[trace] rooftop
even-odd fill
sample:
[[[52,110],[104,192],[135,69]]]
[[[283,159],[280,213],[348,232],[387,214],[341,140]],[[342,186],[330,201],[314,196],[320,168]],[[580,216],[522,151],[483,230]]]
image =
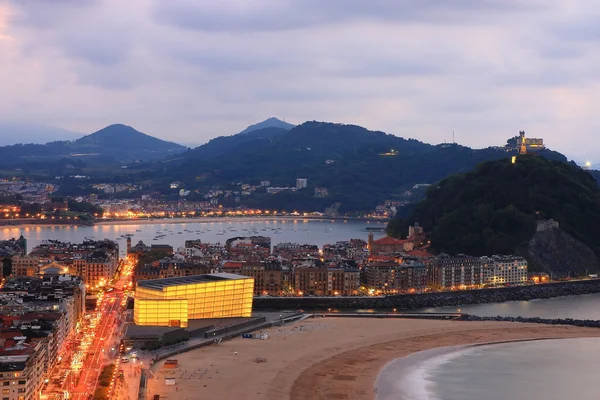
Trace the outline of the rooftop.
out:
[[[401,240],[397,239],[387,236],[384,237],[376,240],[374,240],[373,244],[380,245],[390,245],[403,244],[409,242],[406,240]]]
[[[215,273],[213,274],[196,275],[192,276],[169,278],[150,280],[139,281],[137,286],[152,289],[161,290],[166,287],[187,285],[199,283],[204,283],[227,280],[250,279],[246,276],[228,273]]]

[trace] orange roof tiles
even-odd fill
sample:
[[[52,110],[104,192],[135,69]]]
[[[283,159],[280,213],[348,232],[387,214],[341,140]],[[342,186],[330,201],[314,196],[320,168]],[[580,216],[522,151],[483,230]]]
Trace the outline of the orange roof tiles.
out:
[[[373,244],[380,245],[390,245],[403,244],[409,242],[406,240],[401,240],[390,237],[389,236],[385,236],[385,237],[378,239],[373,242]]]

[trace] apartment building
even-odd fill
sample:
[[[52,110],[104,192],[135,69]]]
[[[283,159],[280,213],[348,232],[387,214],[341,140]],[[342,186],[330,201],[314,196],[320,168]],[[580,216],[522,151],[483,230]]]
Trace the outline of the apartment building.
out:
[[[439,254],[433,261],[430,268],[428,280],[430,285],[439,289],[462,289],[480,287],[484,284],[484,276],[482,262],[481,258],[464,255],[452,256],[445,254]]]
[[[528,263],[524,258],[516,256],[501,256],[495,255],[490,257],[481,257],[484,277],[484,284],[493,286],[502,285],[510,285],[525,284],[528,279]]]

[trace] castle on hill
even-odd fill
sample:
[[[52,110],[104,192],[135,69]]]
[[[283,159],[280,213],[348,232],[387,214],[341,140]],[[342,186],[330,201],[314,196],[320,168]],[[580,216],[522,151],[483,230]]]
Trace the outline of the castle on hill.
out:
[[[525,131],[519,131],[519,136],[516,136],[508,140],[505,147],[508,152],[516,152],[520,154],[526,154],[529,152],[533,152],[545,149],[544,142],[542,138],[529,138],[525,136]]]

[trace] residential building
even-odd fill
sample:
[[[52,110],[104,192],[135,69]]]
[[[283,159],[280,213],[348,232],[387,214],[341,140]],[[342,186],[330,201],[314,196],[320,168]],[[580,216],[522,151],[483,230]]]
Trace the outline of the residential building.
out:
[[[38,257],[46,260],[55,261],[57,264],[49,267],[44,265],[44,269],[53,268],[59,269],[54,273],[62,273],[67,272],[81,277],[90,288],[95,288],[100,287],[108,283],[117,270],[119,259],[119,248],[117,243],[109,240],[102,240],[98,241],[86,240],[81,243],[68,243],[52,240],[47,240],[34,248],[30,255],[32,257]],[[68,271],[63,271],[65,266]]]
[[[312,295],[319,296],[349,296],[358,294],[358,290],[360,286],[360,273],[357,268],[339,267],[300,266],[293,269],[294,281],[294,288],[297,295],[304,296]]]
[[[416,260],[410,260],[390,260],[370,261],[362,269],[362,279],[364,286],[368,289],[371,294],[391,294],[421,292],[427,287],[427,269],[425,264]]]
[[[305,178],[298,178],[296,181],[296,189],[302,189],[307,187],[307,179]]]
[[[180,260],[170,258],[166,258],[154,263],[140,266],[135,269],[133,277],[133,281],[134,283],[146,280],[173,278],[200,275],[216,272],[217,268],[209,265],[201,264],[197,264],[190,261]]]
[[[286,282],[284,270],[280,262],[274,259],[257,262],[247,262],[243,261],[233,262],[225,262],[222,267],[222,271],[226,273],[237,274],[254,278],[254,288],[253,292],[254,296],[280,296],[284,293],[285,283]]]
[[[464,289],[468,288],[481,287],[484,282],[484,273],[481,258],[464,255],[452,256],[445,254],[440,254],[433,260],[429,274],[429,284],[436,288],[447,289]]]
[[[528,277],[528,263],[524,258],[516,256],[500,256],[496,255],[491,257],[481,257],[484,277],[484,284],[496,286],[499,285],[514,285],[527,283]]]
[[[49,261],[44,259],[40,257],[28,256],[17,255],[12,257],[12,268],[11,277],[26,276],[34,276],[39,270],[40,266],[49,262]]]

